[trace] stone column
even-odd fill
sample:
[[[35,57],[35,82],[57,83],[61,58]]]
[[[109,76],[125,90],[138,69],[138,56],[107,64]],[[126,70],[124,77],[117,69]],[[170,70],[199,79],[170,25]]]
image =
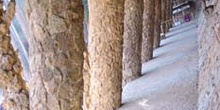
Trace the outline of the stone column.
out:
[[[154,31],[154,25],[155,9],[155,0],[144,0],[144,6],[143,23],[143,31],[142,48],[142,61],[143,63],[149,61],[151,58],[152,60],[153,54],[153,47]]]
[[[158,48],[160,46],[160,42],[161,38],[160,39],[161,29],[161,0],[155,0],[155,17],[154,32],[154,48]]]
[[[30,109],[33,110],[82,110],[83,94],[83,76],[82,72],[83,68],[83,53],[84,49],[83,26],[83,9],[82,0],[26,0],[26,12],[31,34],[28,38],[29,42],[29,54],[30,70],[32,75],[32,79],[30,82]]]
[[[166,4],[166,0],[161,0],[161,30],[163,34],[161,37],[161,39],[165,38],[165,32],[166,34],[165,30],[166,26],[165,24],[166,18],[166,13],[165,15],[166,11],[165,9],[166,5],[165,7]]]
[[[124,28],[124,35],[123,54],[123,85],[124,85],[128,82],[140,76],[141,74],[141,52],[142,34],[142,29],[143,11],[143,0],[125,0],[125,9]]]
[[[89,0],[89,10],[90,14],[89,19],[89,42],[88,46],[89,60],[89,65],[90,67],[89,72],[90,78],[90,93],[89,91],[90,99],[89,110],[116,110],[121,104],[122,80],[122,53],[123,31],[124,9],[124,0]]]

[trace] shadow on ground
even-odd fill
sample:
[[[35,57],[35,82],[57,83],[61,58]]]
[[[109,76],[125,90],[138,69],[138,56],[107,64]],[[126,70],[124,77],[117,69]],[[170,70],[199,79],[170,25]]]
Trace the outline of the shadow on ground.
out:
[[[123,94],[123,103],[122,107],[117,110],[197,110],[197,101],[198,95],[197,91],[198,69],[198,49],[197,42],[196,27],[193,22],[192,22],[179,26],[181,27],[176,27],[170,31],[167,35],[168,37],[161,42],[161,47],[154,50],[154,59],[142,65],[142,74],[143,76],[129,83],[124,87]]]

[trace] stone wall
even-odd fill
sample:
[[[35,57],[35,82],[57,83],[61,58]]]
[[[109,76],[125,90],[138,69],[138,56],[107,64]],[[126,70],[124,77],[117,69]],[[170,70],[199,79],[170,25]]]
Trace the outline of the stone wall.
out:
[[[209,0],[205,9],[203,5],[203,9],[199,19],[199,27],[198,31],[199,37],[199,54],[200,56],[199,61],[200,73],[199,86],[199,90],[200,96],[198,102],[199,106],[199,110],[220,110],[220,49],[220,1],[218,0]]]

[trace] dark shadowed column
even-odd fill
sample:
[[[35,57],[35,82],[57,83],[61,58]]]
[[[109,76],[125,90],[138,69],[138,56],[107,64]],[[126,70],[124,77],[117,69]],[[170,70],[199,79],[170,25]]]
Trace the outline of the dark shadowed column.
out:
[[[161,31],[163,34],[161,37],[161,39],[165,38],[165,35],[166,31],[165,33],[166,23],[165,25],[166,17],[166,7],[165,9],[166,5],[165,7],[166,3],[166,0],[161,0]]]
[[[144,6],[143,23],[143,31],[142,48],[142,62],[146,62],[150,60],[151,58],[152,60],[153,54],[153,48],[154,32],[154,24],[155,8],[155,0],[144,0]]]
[[[140,76],[141,74],[141,52],[142,34],[142,29],[143,11],[143,0],[125,0],[125,9],[124,28],[124,35],[123,54],[123,85],[124,85],[128,82]]]
[[[154,48],[158,48],[159,47],[161,38],[160,39],[161,27],[161,0],[155,0],[155,17],[154,32]]]

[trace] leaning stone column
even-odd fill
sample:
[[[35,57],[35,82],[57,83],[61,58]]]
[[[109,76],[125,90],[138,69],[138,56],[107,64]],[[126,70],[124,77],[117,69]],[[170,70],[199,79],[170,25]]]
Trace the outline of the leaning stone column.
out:
[[[83,27],[83,11],[82,0],[26,0],[26,12],[30,29],[31,36],[28,37],[30,47],[29,50],[29,55],[30,69],[32,76],[30,83],[30,106],[31,110],[82,110],[83,94],[83,76],[82,72],[83,66],[83,52],[84,48]]]

